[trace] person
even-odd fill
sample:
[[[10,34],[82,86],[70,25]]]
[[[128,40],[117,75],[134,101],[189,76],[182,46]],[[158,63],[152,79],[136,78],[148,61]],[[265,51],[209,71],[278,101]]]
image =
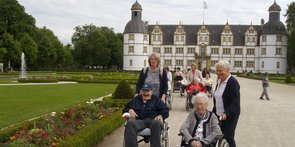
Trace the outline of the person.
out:
[[[205,87],[207,92],[211,95],[211,93],[213,82],[212,77],[211,79],[209,74],[206,74],[205,78],[203,78],[202,82],[203,80],[203,84]]]
[[[170,71],[168,66],[167,66],[164,68],[167,74],[168,86],[168,90],[171,90],[172,77],[172,73]]]
[[[214,94],[214,104],[213,111],[221,120],[221,129],[223,133],[225,138],[229,144],[229,147],[236,147],[235,139],[234,138],[235,134],[235,130],[237,125],[240,113],[240,86],[237,80],[230,73],[230,64],[228,61],[224,60],[220,60],[215,66],[216,68],[216,72],[218,79],[216,87]]]
[[[263,96],[264,97],[265,95],[266,99],[266,100],[270,100],[268,94],[268,90],[267,90],[269,86],[268,77],[268,73],[267,72],[263,74],[262,77],[262,84],[263,90],[261,96],[260,95],[260,100],[264,100]]]
[[[182,125],[180,129],[180,133],[183,135],[185,140],[189,143],[190,147],[208,147],[212,144],[216,143],[217,140],[222,137],[222,133],[220,128],[219,123],[217,116],[213,113],[207,110],[208,104],[208,98],[206,93],[201,92],[196,95],[196,98],[194,102],[194,108],[195,110],[190,112],[184,123]]]
[[[175,77],[175,81],[181,81],[183,78],[183,74],[181,70],[180,71],[180,67],[178,67],[176,68]]]
[[[209,70],[206,68],[204,68],[202,72],[202,77],[205,78],[208,73],[210,78],[211,78],[211,76]]]
[[[152,90],[154,95],[157,97],[161,98],[164,103],[167,94],[168,88],[168,83],[167,74],[165,70],[161,70],[159,66],[160,60],[159,54],[155,53],[155,52],[151,54],[148,59],[149,65],[149,67],[145,68],[142,69],[140,74],[139,77],[138,81],[136,85],[136,95],[138,95],[142,86],[142,85],[146,84],[146,83],[151,85],[153,88]]]
[[[191,84],[187,85],[187,88],[186,88],[188,95],[187,95],[189,99],[189,104],[192,109],[193,107],[192,101],[193,95],[194,95],[200,92],[206,92],[206,90],[204,86],[203,86],[201,82],[200,84],[200,79],[196,77],[195,77],[193,81],[195,81]]]
[[[122,112],[124,116],[128,116],[127,122],[125,126],[124,134],[125,144],[126,147],[136,147],[138,146],[137,139],[137,133],[141,131],[146,128],[150,128],[151,132],[151,147],[160,147],[161,145],[160,141],[161,131],[161,127],[163,123],[163,122],[169,115],[169,110],[167,107],[165,103],[164,103],[158,98],[154,95],[153,94],[152,90],[152,86],[148,84],[144,84],[141,89],[139,95],[138,95],[128,103],[126,105]]]
[[[191,66],[191,71],[190,69],[187,73],[187,75],[186,79],[187,79],[189,83],[193,83],[195,81],[193,81],[195,77],[200,78],[198,79],[202,80],[202,76],[201,73],[197,68],[196,64],[194,63],[192,63]]]

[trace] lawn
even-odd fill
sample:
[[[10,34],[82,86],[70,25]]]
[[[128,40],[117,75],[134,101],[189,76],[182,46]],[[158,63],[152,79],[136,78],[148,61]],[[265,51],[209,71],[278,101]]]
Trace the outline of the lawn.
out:
[[[4,86],[0,86],[0,129],[10,125],[32,118],[58,110],[62,110],[62,108],[85,102],[87,100],[98,97],[113,93],[117,85],[115,84],[64,84],[60,85],[32,85]]]

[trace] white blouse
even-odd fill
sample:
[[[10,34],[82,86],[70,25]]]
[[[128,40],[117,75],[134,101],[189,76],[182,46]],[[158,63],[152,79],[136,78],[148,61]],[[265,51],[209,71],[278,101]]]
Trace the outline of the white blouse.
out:
[[[218,85],[216,90],[214,94],[214,95],[216,102],[216,112],[218,116],[222,114],[224,112],[225,112],[223,101],[222,95],[223,95],[224,90],[225,90],[228,79],[231,77],[231,73],[226,80],[222,82],[220,81],[222,80],[218,79]]]

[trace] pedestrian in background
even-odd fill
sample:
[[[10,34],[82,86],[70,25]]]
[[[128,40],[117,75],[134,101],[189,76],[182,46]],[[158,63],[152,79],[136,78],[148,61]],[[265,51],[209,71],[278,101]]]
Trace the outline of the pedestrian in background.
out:
[[[262,77],[262,84],[263,90],[261,96],[260,95],[260,100],[264,100],[263,96],[264,97],[265,95],[266,99],[266,100],[270,100],[268,94],[268,90],[267,90],[269,86],[268,77],[268,73],[267,72],[263,74]]]

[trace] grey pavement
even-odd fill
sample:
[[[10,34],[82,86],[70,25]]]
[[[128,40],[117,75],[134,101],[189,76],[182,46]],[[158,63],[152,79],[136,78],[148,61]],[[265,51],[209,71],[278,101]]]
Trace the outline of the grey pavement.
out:
[[[236,132],[236,142],[238,147],[295,147],[295,120],[294,116],[295,110],[295,86],[274,83],[270,81],[269,94],[271,101],[259,100],[260,95],[262,91],[261,81],[242,78],[237,78],[241,86],[241,113]],[[173,107],[170,112],[170,116],[168,119],[170,129],[169,131],[170,147],[179,147],[181,138],[177,135],[178,131],[188,114],[184,108],[185,98],[180,96],[177,91],[174,95]],[[120,127],[102,140],[96,147],[122,147],[123,139],[123,127]],[[209,110],[212,110],[212,98],[210,100]],[[149,147],[149,144],[140,144],[140,147]],[[217,77],[212,74],[213,79]]]

